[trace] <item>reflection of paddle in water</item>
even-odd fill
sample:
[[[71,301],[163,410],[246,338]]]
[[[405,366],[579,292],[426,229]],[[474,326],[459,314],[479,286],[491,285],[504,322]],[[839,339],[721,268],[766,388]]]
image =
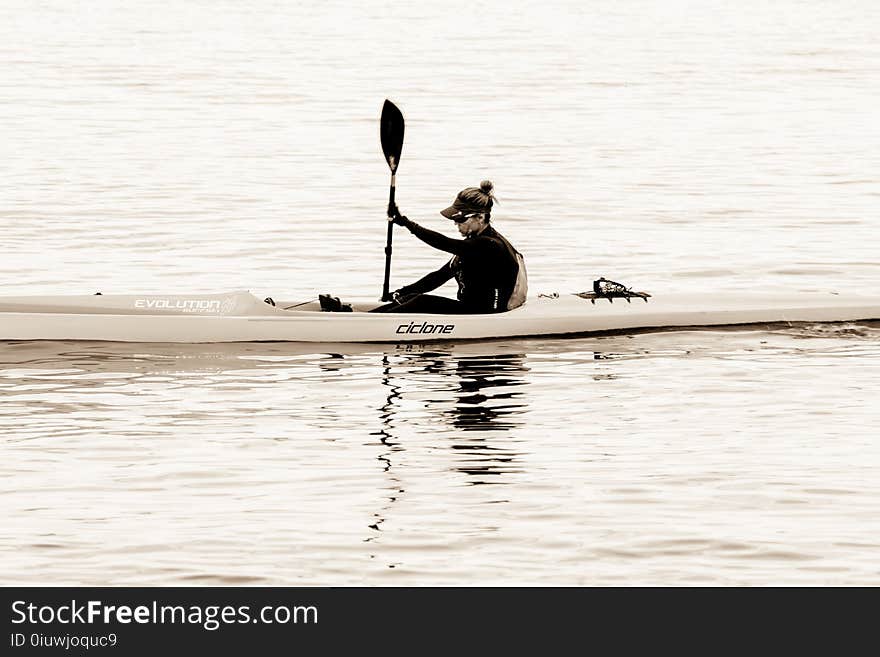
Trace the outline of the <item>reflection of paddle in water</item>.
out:
[[[382,532],[381,526],[385,521],[392,504],[396,502],[400,494],[406,492],[402,487],[402,483],[392,471],[393,464],[391,457],[394,452],[403,451],[399,443],[395,441],[392,432],[394,425],[395,403],[400,396],[399,388],[391,381],[390,373],[391,369],[389,357],[385,354],[382,358],[383,371],[382,376],[382,385],[387,388],[388,392],[385,402],[379,409],[382,427],[370,435],[377,436],[382,447],[382,452],[376,457],[383,465],[383,471],[387,476],[390,482],[387,488],[390,492],[386,498],[388,502],[377,512],[373,514],[375,522],[367,527],[375,532]],[[363,540],[369,543],[378,538],[378,534],[374,534]],[[390,569],[395,566],[389,565]]]
[[[426,445],[415,442],[430,439],[429,449],[451,447],[456,458],[451,471],[466,474],[469,485],[504,483],[502,475],[520,472],[517,461],[521,453],[511,448],[512,431],[522,424],[520,417],[527,408],[523,393],[529,368],[524,365],[525,356],[521,354],[493,354],[473,356],[456,356],[450,352],[422,351],[406,348],[392,355],[383,354],[381,383],[386,392],[384,402],[377,410],[380,427],[370,435],[378,438],[376,459],[380,462],[386,482],[383,486],[384,504],[374,512],[369,528],[372,532],[365,542],[379,542],[384,523],[392,516],[393,505],[405,494],[406,471],[398,457],[408,448],[412,459],[413,450]]]

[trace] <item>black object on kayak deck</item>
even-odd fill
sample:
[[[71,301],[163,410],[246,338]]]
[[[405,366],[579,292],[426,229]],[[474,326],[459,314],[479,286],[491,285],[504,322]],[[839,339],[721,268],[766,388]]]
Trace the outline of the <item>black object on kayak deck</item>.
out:
[[[586,292],[576,293],[576,296],[590,300],[594,305],[596,299],[608,299],[611,304],[614,298],[624,298],[629,303],[631,303],[631,298],[642,298],[647,304],[648,298],[652,296],[645,292],[636,292],[622,284],[601,277],[593,282],[593,292]]]
[[[350,304],[343,304],[338,297],[334,297],[328,294],[319,294],[319,301],[322,312],[352,312],[352,308]]]

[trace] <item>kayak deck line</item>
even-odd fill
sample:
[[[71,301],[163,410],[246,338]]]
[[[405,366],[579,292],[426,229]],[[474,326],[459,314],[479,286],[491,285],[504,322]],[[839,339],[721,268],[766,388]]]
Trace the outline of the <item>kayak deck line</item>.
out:
[[[762,324],[813,323],[880,320],[880,297],[818,293],[779,293],[654,294],[650,299],[612,300],[570,294],[533,296],[521,307],[500,314],[450,315],[366,312],[381,304],[370,300],[350,301],[352,312],[321,312],[318,300],[303,303],[279,301],[274,306],[243,290],[224,294],[162,295],[97,295],[0,298],[0,340],[69,340],[176,343],[261,342],[386,343],[561,336]]]

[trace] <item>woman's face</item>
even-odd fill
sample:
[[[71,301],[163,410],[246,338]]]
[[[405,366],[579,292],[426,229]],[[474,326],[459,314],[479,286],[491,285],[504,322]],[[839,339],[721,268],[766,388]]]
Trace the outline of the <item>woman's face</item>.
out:
[[[478,234],[485,225],[484,219],[485,215],[481,213],[478,213],[470,216],[461,222],[456,222],[457,227],[461,235],[464,237],[474,234]]]

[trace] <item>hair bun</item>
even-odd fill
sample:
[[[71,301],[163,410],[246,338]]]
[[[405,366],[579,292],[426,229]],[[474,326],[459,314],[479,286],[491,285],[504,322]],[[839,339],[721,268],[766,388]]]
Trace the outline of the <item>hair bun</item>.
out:
[[[488,180],[483,180],[480,184],[480,189],[485,193],[490,195],[494,188],[492,181]]]

